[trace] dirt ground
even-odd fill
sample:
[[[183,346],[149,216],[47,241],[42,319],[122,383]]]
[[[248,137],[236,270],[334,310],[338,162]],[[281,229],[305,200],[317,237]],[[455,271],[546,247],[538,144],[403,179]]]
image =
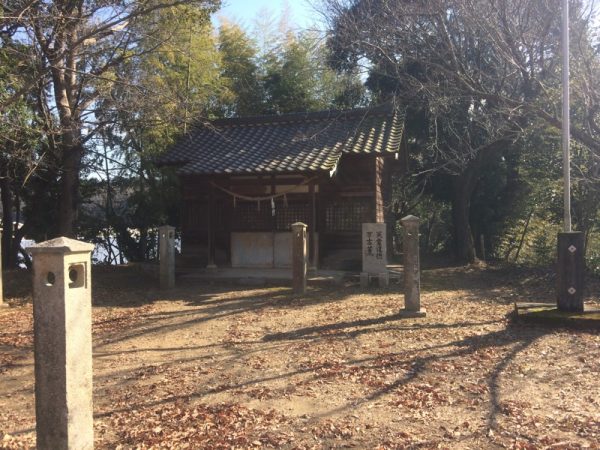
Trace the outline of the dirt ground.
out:
[[[259,288],[212,285],[189,280],[167,294],[158,290],[155,282],[128,268],[95,269],[93,295],[95,448],[197,448],[216,449],[249,448],[313,449],[332,448],[388,449],[506,449],[600,449],[600,334],[596,331],[570,330],[515,323],[510,319],[513,301],[553,301],[554,283],[548,273],[496,268],[459,268],[430,269],[424,272],[422,303],[427,310],[427,318],[405,319],[397,315],[404,303],[398,284],[386,289],[361,290],[358,286],[312,286],[305,297],[295,297],[284,287]],[[35,446],[31,300],[25,273],[5,274],[6,291],[13,307],[0,309],[0,448],[25,448]],[[589,292],[600,292],[595,282]]]

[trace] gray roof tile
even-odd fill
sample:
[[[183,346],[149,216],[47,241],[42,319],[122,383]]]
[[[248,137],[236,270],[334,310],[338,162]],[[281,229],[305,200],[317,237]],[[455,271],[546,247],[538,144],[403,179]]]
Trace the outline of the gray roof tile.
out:
[[[158,159],[158,165],[178,165],[180,175],[200,174],[284,173],[329,171],[334,169],[343,153],[364,153],[381,154],[399,152],[403,129],[403,121],[401,116],[389,106],[345,111],[334,111],[227,119],[222,119],[197,127],[181,139],[165,154]]]

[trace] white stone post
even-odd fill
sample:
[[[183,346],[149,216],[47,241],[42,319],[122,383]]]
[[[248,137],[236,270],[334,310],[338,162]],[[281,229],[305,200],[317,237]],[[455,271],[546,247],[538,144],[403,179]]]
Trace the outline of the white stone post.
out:
[[[416,216],[409,215],[400,220],[403,228],[404,277],[405,307],[401,312],[402,315],[410,317],[422,317],[426,315],[425,309],[420,307],[420,268],[419,245],[419,220]]]
[[[303,223],[299,222],[291,225],[292,231],[292,283],[294,294],[305,294],[307,286],[307,266],[308,262],[307,241],[307,225]]]
[[[159,227],[159,251],[160,273],[160,285],[161,289],[167,289],[175,287],[175,228],[167,225]]]
[[[91,255],[94,245],[62,237],[32,246],[28,249],[33,258],[33,295],[36,420],[37,448],[44,450],[68,450],[93,449],[92,366],[91,301]]]

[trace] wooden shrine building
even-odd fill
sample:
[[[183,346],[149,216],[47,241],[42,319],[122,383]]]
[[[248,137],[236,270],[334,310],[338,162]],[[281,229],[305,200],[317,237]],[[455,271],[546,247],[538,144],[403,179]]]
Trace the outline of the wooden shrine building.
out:
[[[218,120],[196,128],[178,141],[159,161],[160,165],[177,165],[183,189],[182,234],[182,255],[198,267],[213,266],[250,267],[289,267],[291,263],[291,223],[302,222],[307,224],[310,266],[350,270],[361,268],[361,223],[386,221],[386,207],[390,194],[390,176],[393,170],[403,166],[399,157],[403,135],[403,120],[392,108],[387,106],[376,108],[226,119]]]

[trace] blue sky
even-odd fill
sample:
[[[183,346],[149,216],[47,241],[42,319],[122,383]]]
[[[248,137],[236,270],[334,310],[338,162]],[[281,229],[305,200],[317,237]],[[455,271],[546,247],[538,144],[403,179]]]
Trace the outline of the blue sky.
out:
[[[308,0],[223,0],[223,8],[216,15],[217,19],[222,16],[239,23],[244,26],[250,26],[258,16],[266,11],[271,12],[275,17],[279,17],[285,9],[289,9],[289,15],[290,25],[294,28],[307,28],[316,21],[317,15],[313,10]]]

